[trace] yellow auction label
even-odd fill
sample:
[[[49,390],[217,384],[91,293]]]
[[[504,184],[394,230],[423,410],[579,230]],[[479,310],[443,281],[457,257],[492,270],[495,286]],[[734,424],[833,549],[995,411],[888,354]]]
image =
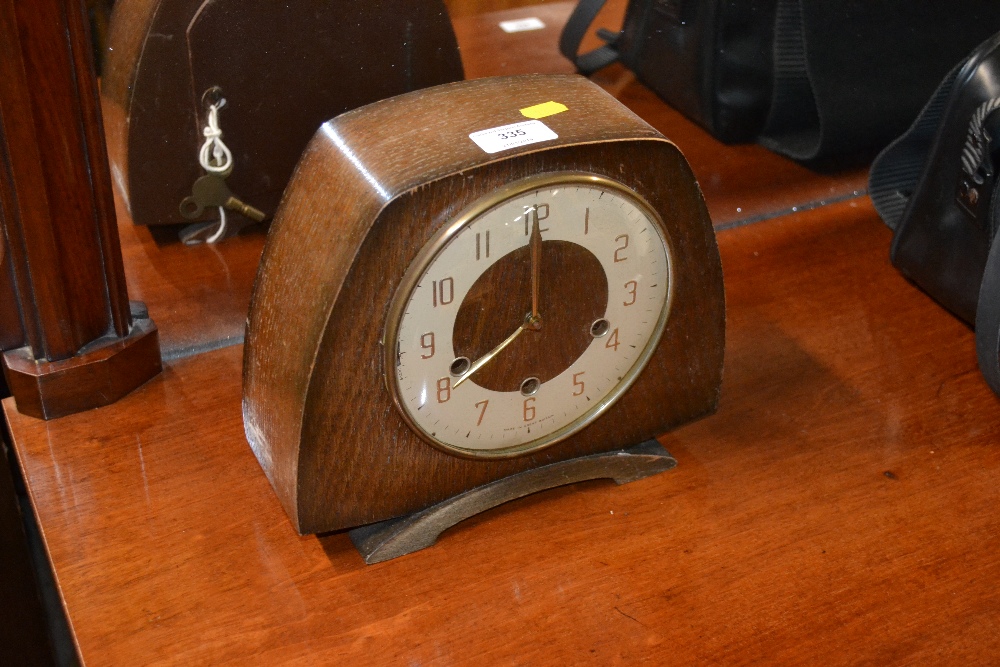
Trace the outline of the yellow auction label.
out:
[[[568,110],[568,107],[558,102],[551,101],[520,109],[520,113],[524,116],[533,119],[539,119],[563,112]]]

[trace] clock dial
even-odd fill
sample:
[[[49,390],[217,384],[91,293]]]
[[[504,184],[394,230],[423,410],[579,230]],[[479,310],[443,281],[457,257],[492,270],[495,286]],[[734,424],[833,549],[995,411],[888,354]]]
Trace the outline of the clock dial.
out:
[[[411,265],[392,304],[385,337],[387,382],[406,421],[429,442],[453,453],[479,457],[511,457],[549,445],[586,426],[617,399],[642,369],[659,340],[668,315],[671,290],[671,252],[658,217],[637,195],[611,180],[587,174],[559,174],[528,178],[478,202],[442,229]]]

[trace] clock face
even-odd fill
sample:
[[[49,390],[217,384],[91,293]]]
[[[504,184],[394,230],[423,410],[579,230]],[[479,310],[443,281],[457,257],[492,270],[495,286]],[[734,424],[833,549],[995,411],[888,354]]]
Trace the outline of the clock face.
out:
[[[457,455],[493,458],[515,456],[553,444],[591,423],[629,387],[652,355],[668,318],[671,292],[671,250],[658,215],[631,190],[606,178],[577,172],[531,177],[487,196],[445,225],[418,255],[406,273],[390,307],[384,339],[386,382],[405,421],[429,443]]]

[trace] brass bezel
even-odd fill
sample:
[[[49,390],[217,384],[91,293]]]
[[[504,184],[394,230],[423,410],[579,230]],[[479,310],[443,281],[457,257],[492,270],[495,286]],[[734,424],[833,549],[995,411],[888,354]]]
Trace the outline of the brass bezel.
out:
[[[505,459],[533,453],[563,440],[588,426],[609,409],[632,384],[647,364],[658,346],[671,310],[674,291],[674,274],[673,247],[667,230],[660,215],[644,198],[627,186],[603,176],[579,171],[537,174],[511,183],[479,199],[442,226],[417,254],[404,274],[391,300],[381,342],[383,349],[383,375],[394,404],[406,424],[425,441],[446,453],[472,459]],[[395,368],[397,335],[404,310],[420,278],[433,260],[455,236],[474,220],[509,199],[529,191],[551,186],[569,185],[575,183],[609,189],[630,200],[654,222],[666,251],[668,282],[667,293],[658,321],[645,347],[631,368],[624,374],[623,379],[589,410],[576,419],[550,434],[524,444],[495,450],[473,450],[456,447],[436,439],[413,421],[403,404]]]

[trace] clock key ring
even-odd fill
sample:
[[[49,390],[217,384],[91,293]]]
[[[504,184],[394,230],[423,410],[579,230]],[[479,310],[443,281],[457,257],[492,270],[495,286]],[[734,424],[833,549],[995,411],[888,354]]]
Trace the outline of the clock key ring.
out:
[[[206,174],[197,179],[192,188],[192,195],[186,198],[181,202],[180,211],[183,216],[189,219],[194,219],[200,216],[206,208],[221,207],[241,214],[257,222],[263,222],[267,217],[265,213],[240,200],[232,194],[221,175],[215,174]]]

